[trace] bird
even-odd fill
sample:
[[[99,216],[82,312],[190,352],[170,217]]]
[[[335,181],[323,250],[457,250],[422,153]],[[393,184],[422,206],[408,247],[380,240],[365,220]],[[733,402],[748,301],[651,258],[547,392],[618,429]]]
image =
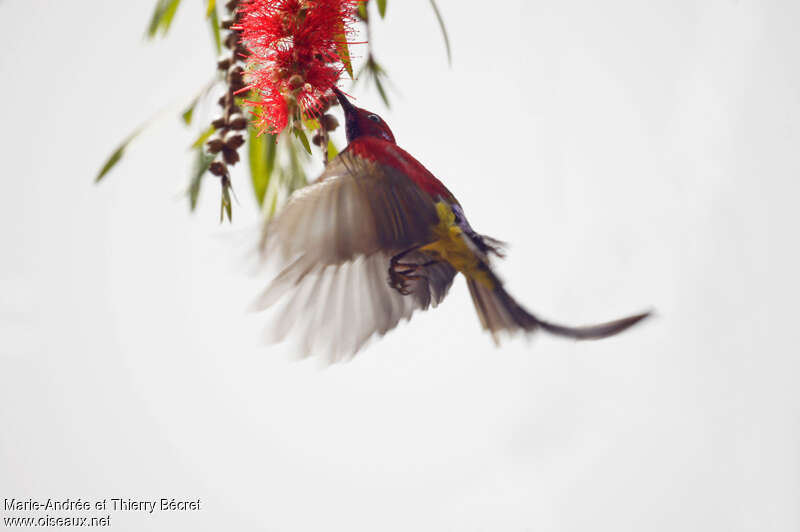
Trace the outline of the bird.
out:
[[[464,276],[482,328],[498,343],[501,336],[540,331],[578,340],[606,338],[624,331],[650,315],[649,311],[596,325],[572,327],[546,321],[529,312],[508,293],[492,266],[492,257],[503,257],[503,243],[473,230],[462,207],[451,191],[415,158],[397,144],[389,125],[376,113],[355,106],[340,89],[333,87],[333,91],[344,113],[347,146],[329,162],[318,179],[293,193],[275,217],[265,225],[258,248],[262,262],[272,264],[275,274],[252,307],[259,312],[280,302],[284,305],[268,332],[271,341],[280,341],[296,331],[301,355],[325,350],[333,363],[353,356],[374,336],[383,336],[416,311],[436,307],[445,298],[457,274]]]

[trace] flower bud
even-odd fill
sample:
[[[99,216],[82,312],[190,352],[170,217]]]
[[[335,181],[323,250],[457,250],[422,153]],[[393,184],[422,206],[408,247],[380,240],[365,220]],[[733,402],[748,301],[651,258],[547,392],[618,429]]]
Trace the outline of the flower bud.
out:
[[[313,144],[317,146],[321,146],[322,142],[322,137],[319,133],[315,133],[312,138],[311,141]]]

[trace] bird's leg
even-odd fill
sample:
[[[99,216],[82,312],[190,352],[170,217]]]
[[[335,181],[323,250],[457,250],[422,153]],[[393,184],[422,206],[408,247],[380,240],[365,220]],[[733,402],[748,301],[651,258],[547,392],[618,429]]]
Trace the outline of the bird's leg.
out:
[[[408,287],[409,281],[415,280],[422,277],[415,273],[420,269],[436,264],[437,260],[431,260],[424,263],[412,263],[400,262],[401,259],[408,254],[419,249],[423,245],[418,245],[405,250],[393,256],[390,261],[389,274],[389,285],[403,295],[407,295],[411,293]]]

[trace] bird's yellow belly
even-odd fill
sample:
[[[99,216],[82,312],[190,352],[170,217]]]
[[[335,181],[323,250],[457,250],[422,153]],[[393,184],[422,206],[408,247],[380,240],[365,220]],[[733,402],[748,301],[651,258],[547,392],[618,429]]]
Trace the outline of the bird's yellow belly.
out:
[[[460,227],[455,224],[455,216],[450,207],[440,200],[436,205],[439,222],[432,230],[435,240],[419,249],[427,253],[437,260],[449,263],[453,268],[465,275],[468,279],[473,279],[485,285],[490,289],[494,289],[494,284],[488,273],[488,269],[467,243]]]

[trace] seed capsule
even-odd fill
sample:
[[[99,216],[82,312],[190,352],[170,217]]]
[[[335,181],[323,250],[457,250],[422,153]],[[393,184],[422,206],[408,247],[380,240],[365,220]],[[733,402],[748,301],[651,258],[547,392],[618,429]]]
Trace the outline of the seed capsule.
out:
[[[225,145],[222,149],[223,158],[226,163],[230,165],[234,165],[239,162],[240,158],[238,153],[235,149],[231,149],[226,146]]]
[[[226,139],[224,143],[227,148],[234,150],[236,150],[244,144],[244,137],[240,134],[229,134]]]
[[[227,175],[227,167],[223,162],[219,161],[213,161],[209,167],[209,171],[214,175],[221,177]]]
[[[230,117],[229,127],[234,130],[242,130],[246,129],[247,125],[247,119],[241,114],[235,114]]]
[[[330,114],[324,114],[320,119],[321,124],[326,130],[330,131],[334,131],[339,127],[339,123],[336,117]]]
[[[214,154],[218,153],[223,147],[224,143],[222,139],[218,137],[214,137],[205,144],[209,153]]]
[[[234,49],[238,44],[239,36],[236,32],[230,32],[226,37],[224,43],[225,47],[230,49]]]

